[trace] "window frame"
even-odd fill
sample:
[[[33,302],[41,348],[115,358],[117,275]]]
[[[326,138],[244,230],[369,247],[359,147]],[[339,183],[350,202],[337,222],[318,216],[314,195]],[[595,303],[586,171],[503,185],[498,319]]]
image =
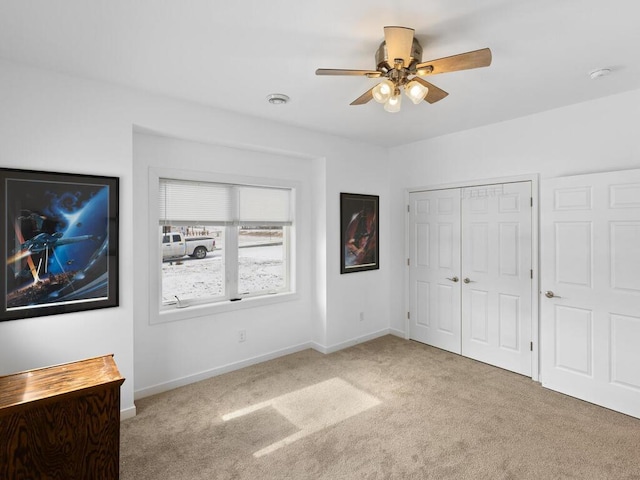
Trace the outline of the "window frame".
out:
[[[150,167],[148,181],[148,232],[149,298],[150,324],[162,323],[248,308],[253,308],[297,299],[296,279],[298,275],[298,263],[296,259],[296,226],[298,222],[296,205],[299,204],[300,182],[276,178],[246,176],[213,172],[193,171]],[[241,301],[215,298],[210,301],[202,300],[181,308],[176,305],[162,305],[162,258],[161,243],[158,239],[158,225],[160,225],[160,214],[158,205],[159,183],[161,178],[169,178],[179,180],[286,188],[291,190],[292,224],[285,229],[288,238],[286,282],[289,290],[277,293],[261,293],[242,296]],[[237,256],[230,266],[225,262],[225,275],[238,275],[238,261]],[[227,226],[225,230],[225,248],[237,248],[237,244],[228,245],[226,241],[230,238],[229,230],[238,226]]]

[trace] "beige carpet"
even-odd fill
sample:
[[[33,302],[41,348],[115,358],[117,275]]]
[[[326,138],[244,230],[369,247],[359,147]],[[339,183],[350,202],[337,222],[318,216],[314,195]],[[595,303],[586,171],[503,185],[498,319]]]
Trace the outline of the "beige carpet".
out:
[[[138,416],[121,424],[121,480],[274,479],[640,479],[640,421],[545,389],[527,378],[418,343],[388,336],[329,355],[308,350],[137,401]]]

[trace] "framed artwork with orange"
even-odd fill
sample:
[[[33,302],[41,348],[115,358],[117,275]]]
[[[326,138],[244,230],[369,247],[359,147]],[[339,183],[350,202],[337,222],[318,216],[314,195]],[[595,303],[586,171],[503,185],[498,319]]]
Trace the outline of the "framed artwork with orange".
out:
[[[340,193],[341,244],[341,274],[379,269],[379,226],[378,222],[379,208],[379,196],[362,194]]]

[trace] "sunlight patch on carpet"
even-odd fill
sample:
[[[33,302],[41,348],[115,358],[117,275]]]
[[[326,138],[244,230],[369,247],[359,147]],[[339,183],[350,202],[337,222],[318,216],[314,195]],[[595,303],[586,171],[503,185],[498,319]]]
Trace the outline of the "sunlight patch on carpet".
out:
[[[222,420],[226,422],[243,416],[267,407],[271,407],[297,427],[299,431],[254,453],[256,458],[270,453],[309,435],[361,413],[381,403],[377,398],[336,377],[325,381],[236,411],[222,416]]]

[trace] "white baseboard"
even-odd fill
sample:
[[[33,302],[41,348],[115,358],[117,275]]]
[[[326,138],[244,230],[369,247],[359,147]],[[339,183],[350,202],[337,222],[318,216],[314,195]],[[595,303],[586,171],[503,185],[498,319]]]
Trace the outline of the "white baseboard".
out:
[[[136,416],[136,409],[135,404],[134,406],[120,410],[120,419],[121,421],[126,420],[130,418],[132,418]]]
[[[236,370],[283,356],[294,353],[314,347],[311,342],[305,343],[261,355],[237,362],[225,365],[180,378],[141,389],[134,392],[134,399],[136,400],[167,391]]]
[[[287,355],[311,348],[323,354],[329,354],[368,341],[390,334],[403,338],[405,338],[405,333],[395,329],[387,328],[343,342],[330,346],[325,346],[315,342],[308,342],[255,357],[197,373],[166,382],[143,388],[134,392],[134,399],[136,400],[167,391],[226,373]],[[135,406],[121,411],[121,419],[132,418],[136,413]]]
[[[390,328],[389,331],[390,334],[401,338],[404,339],[409,339],[408,335],[404,332],[404,331],[393,328]]]
[[[382,329],[382,330],[358,337],[352,339],[341,343],[330,346],[324,346],[314,342],[311,343],[311,348],[321,353],[325,354],[329,354],[355,345],[381,337],[387,335],[391,333],[390,329]]]

